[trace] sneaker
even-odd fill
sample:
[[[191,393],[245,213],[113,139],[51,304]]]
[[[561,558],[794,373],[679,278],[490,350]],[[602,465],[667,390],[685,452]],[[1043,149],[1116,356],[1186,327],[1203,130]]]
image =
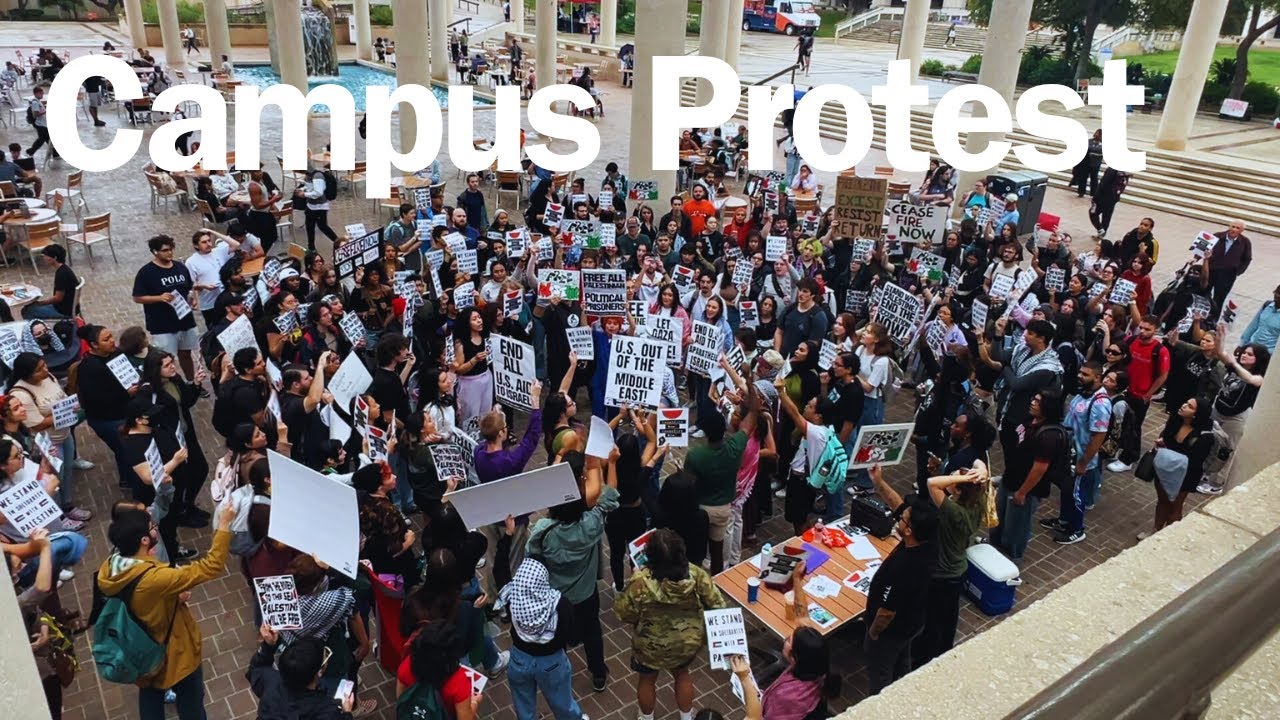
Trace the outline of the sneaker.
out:
[[[1136,537],[1137,541],[1142,541],[1150,537],[1153,534],[1149,531],[1144,531],[1139,533]]]
[[[179,545],[176,555],[176,560],[181,561],[189,561],[194,559],[199,556],[200,552],[196,549]]]
[[[1066,528],[1065,524],[1060,517],[1054,517],[1052,518],[1046,518],[1039,520],[1039,526],[1048,530],[1065,530]]]
[[[1053,539],[1055,543],[1062,545],[1071,545],[1082,541],[1087,538],[1084,529],[1073,532],[1056,532]]]
[[[371,716],[378,706],[377,700],[370,698],[359,700],[351,712],[351,716],[355,718]]]
[[[491,678],[495,678],[501,675],[506,669],[509,663],[510,655],[510,651],[500,651],[496,662],[493,668],[486,671],[486,674]]]
[[[71,569],[67,568],[62,568],[59,573],[59,580],[65,582],[69,582],[75,577],[74,573]]]
[[[1130,472],[1133,468],[1133,464],[1127,464],[1119,460],[1116,460],[1107,465],[1107,470],[1114,473],[1123,473]]]
[[[85,522],[76,520],[69,518],[64,518],[62,521],[63,529],[72,532],[78,532],[87,526]]]
[[[164,704],[175,704],[177,699],[176,694],[172,689],[165,691],[164,700]]]
[[[95,127],[102,127],[106,126],[106,122],[98,120],[94,124]]]
[[[1214,485],[1208,482],[1201,482],[1196,489],[1196,493],[1211,495],[1220,495],[1223,491],[1223,487]]]
[[[776,491],[782,489],[783,484],[775,480],[770,482],[770,490]]]
[[[1088,504],[1083,506],[1084,511],[1089,511],[1093,510],[1096,506],[1095,504]]]
[[[774,493],[774,496],[780,498],[786,498],[787,494],[786,488],[781,488]]]
[[[695,428],[690,431],[690,437],[695,438],[704,438],[706,433],[699,428]]]
[[[601,692],[605,690],[607,683],[607,676],[593,676],[592,680],[593,690],[596,692]]]
[[[77,458],[74,462],[74,468],[78,470],[85,471],[91,470],[96,467],[95,463],[83,458]]]
[[[79,522],[86,522],[92,518],[92,512],[78,508],[73,508],[70,510],[65,512],[66,517]]]

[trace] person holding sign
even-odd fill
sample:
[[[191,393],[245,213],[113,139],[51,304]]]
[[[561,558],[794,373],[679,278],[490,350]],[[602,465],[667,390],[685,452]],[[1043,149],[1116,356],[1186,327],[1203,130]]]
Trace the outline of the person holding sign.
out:
[[[107,328],[97,325],[86,325],[78,329],[78,336],[88,344],[90,350],[81,361],[77,377],[81,407],[88,425],[112,452],[116,463],[119,486],[127,489],[137,487],[139,482],[124,454],[120,431],[129,402],[138,389],[136,382],[128,387],[122,385],[109,365],[111,361],[120,356],[114,336]]]
[[[136,273],[132,293],[134,302],[143,306],[146,330],[152,335],[153,346],[178,356],[185,377],[194,377],[194,366],[192,354],[198,344],[195,315],[188,300],[192,293],[194,285],[190,272],[182,262],[173,260],[175,240],[167,235],[157,235],[148,240],[148,247],[154,258]],[[272,218],[272,239],[274,239],[274,218]]]
[[[351,311],[356,313],[367,331],[367,342],[376,343],[377,339],[396,319],[392,304],[395,297],[393,290],[385,283],[384,269],[376,263],[366,267],[360,286],[351,295]],[[361,337],[347,337],[350,343],[357,344]]]
[[[542,427],[542,412],[540,408],[541,383],[535,381],[531,387],[532,410],[526,431],[517,445],[508,445],[511,435],[508,429],[506,414],[500,409],[491,410],[481,417],[479,427],[483,444],[477,446],[474,455],[474,464],[477,480],[481,483],[490,482],[522,473],[537,447],[537,440]],[[501,587],[514,573],[524,559],[524,551],[528,536],[528,514],[515,518],[515,525],[510,533],[503,535],[499,526],[491,525],[481,529],[486,538],[495,548],[494,580],[497,587]]]
[[[346,720],[354,706],[354,694],[345,695],[337,703],[329,691],[319,687],[319,682],[326,669],[325,654],[327,647],[320,637],[303,637],[290,642],[276,660],[279,634],[264,623],[259,629],[260,645],[251,660],[246,674],[251,689],[258,698],[259,714],[279,713],[285,717],[304,717],[310,720]]]
[[[458,423],[465,427],[469,420],[479,417],[494,406],[494,379],[489,370],[488,344],[489,333],[479,308],[472,307],[461,311],[454,325],[454,347],[452,351],[452,369],[457,375],[457,395]]]
[[[360,551],[360,558],[369,560],[375,573],[398,575],[404,578],[404,587],[412,587],[421,581],[419,558],[415,548],[417,537],[407,521],[389,497],[389,493],[396,488],[396,477],[386,463],[378,462],[366,465],[353,473],[352,482],[358,494],[360,526],[361,533],[366,539]]]
[[[203,368],[198,368],[195,382],[188,382],[179,375],[174,357],[166,352],[152,352],[144,363],[142,393],[147,394],[162,411],[154,419],[154,430],[172,434],[188,450],[188,461],[181,465],[174,477],[174,495],[170,512],[181,527],[202,528],[208,525],[211,515],[197,506],[196,501],[207,478],[209,467],[200,443],[191,409],[199,402],[204,374]]]
[[[444,718],[451,720],[477,720],[476,707],[482,698],[474,690],[474,681],[467,671],[475,672],[459,664],[458,648],[462,641],[454,623],[449,620],[437,619],[423,625],[414,632],[407,642],[406,653],[396,673],[396,713],[408,713],[405,717]]]
[[[725,600],[704,568],[688,562],[681,537],[670,530],[660,529],[653,532],[645,548],[647,564],[630,578],[625,592],[618,596],[613,608],[620,621],[633,626],[631,668],[637,672],[637,698],[640,720],[653,720],[656,703],[656,688],[659,672],[666,671],[673,675],[676,705],[684,719],[692,715],[694,687],[689,668],[706,644],[706,631],[703,620],[703,611],[724,608]]]
[[[1139,316],[1147,315],[1153,298],[1152,284],[1150,273],[1154,263],[1144,253],[1133,256],[1128,268],[1121,274],[1120,279],[1131,281],[1134,285],[1134,291],[1132,301],[1136,303]]]
[[[302,338],[301,325],[297,316],[298,300],[292,293],[281,290],[265,301],[261,316],[255,324],[255,335],[260,347],[266,348],[268,356],[278,364],[284,364],[295,357]]]
[[[23,352],[14,359],[9,394],[23,403],[26,416],[24,424],[31,433],[46,433],[61,462],[57,502],[73,526],[67,529],[78,530],[93,516],[90,512],[77,507],[74,502],[76,446],[74,427],[56,427],[53,406],[68,396],[50,372],[44,359],[33,353]]]
[[[88,546],[88,540],[84,535],[64,529],[66,525],[55,517],[43,527],[25,532],[17,527],[21,519],[14,512],[12,517],[0,516],[0,535],[13,540],[26,538],[34,540],[37,534],[46,528],[57,534],[50,539],[53,571],[56,575],[65,569],[70,573],[69,566],[78,564]],[[21,445],[9,437],[0,437],[0,458],[4,459],[0,467],[0,494],[7,493],[15,488],[27,462]],[[35,492],[52,497],[57,491],[57,477],[47,470],[39,473]],[[30,564],[18,573],[19,580],[25,584],[38,570],[36,564]],[[45,497],[37,497],[35,504],[40,505],[48,502]],[[43,516],[47,518],[55,513],[48,513]],[[13,548],[7,548],[6,552],[13,552]]]
[[[154,432],[153,422],[163,413],[163,409],[151,401],[150,396],[141,394],[130,402],[124,422],[122,442],[124,454],[141,483],[132,489],[132,499],[149,507],[154,502],[160,483],[173,483],[175,474],[188,457],[188,450],[180,445],[176,436],[168,432]],[[172,561],[188,560],[199,554],[178,544],[178,515],[170,513],[158,523],[159,534]]]
[[[830,670],[829,650],[826,639],[815,628],[805,625],[797,628],[785,641],[782,648],[782,658],[788,665],[781,675],[764,690],[761,700],[763,717],[797,720],[810,717],[826,717],[830,715],[828,701],[839,696],[841,687],[841,676]]]

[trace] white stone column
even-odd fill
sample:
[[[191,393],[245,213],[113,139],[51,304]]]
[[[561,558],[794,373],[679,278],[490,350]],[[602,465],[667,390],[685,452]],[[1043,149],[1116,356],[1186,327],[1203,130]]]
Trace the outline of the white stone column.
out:
[[[733,67],[737,68],[738,59],[741,43],[744,8],[744,0],[728,0],[729,5],[727,10],[724,54],[723,57],[726,63]]]
[[[354,39],[357,50],[357,58],[370,61],[373,57],[373,44],[369,0],[355,0],[353,6],[356,35]]]
[[[422,0],[391,0],[396,36],[399,40],[396,44],[396,76],[398,85],[415,84],[431,87],[431,66],[428,59],[428,48],[435,49],[435,34],[444,35],[444,31],[435,32],[435,27],[430,28],[432,41],[430,47],[426,41],[429,32],[428,7]],[[399,117],[400,151],[407,152],[414,146],[416,139],[416,115],[409,105],[401,103],[398,107]],[[431,4],[433,15],[438,6],[445,4],[442,0],[434,0]],[[445,61],[446,73],[448,64],[446,54]]]
[[[210,53],[211,64],[215,70],[220,67],[222,54],[231,58],[231,45],[225,0],[205,0],[205,19],[208,48]]]
[[[525,9],[523,0],[511,0],[511,22],[514,32],[521,33],[525,32]]]
[[[1034,0],[994,0],[978,83],[990,87],[1000,94],[1008,105],[1012,107],[1021,55],[1024,47]],[[972,152],[981,152],[989,143],[1004,140],[1005,133],[968,133],[965,147]],[[984,179],[992,168],[981,172],[960,172],[956,187],[966,191],[978,179]],[[952,216],[959,218],[963,211],[961,204],[957,202],[952,204]],[[974,105],[974,115],[985,111],[979,106]]]
[[[430,74],[433,79],[447,84],[450,80],[449,75],[450,58],[449,53],[449,35],[447,13],[446,9],[451,6],[448,0],[430,0],[429,4],[430,46]],[[399,43],[397,43],[397,61],[399,64]],[[399,29],[399,20],[395,22]]]
[[[25,625],[12,583],[6,583],[6,587],[0,590],[0,677],[4,677],[4,688],[3,692],[5,703],[14,713],[13,717],[27,716],[40,718],[47,707],[47,702],[41,687],[41,680],[34,657],[29,647],[30,640],[25,631]],[[24,707],[32,709],[31,713],[18,713],[17,709]]]
[[[616,46],[617,5],[617,0],[602,0],[600,10],[601,32],[598,40],[599,44],[607,46]]]
[[[147,47],[144,20],[141,5],[141,0],[125,0],[126,19],[128,24],[131,42],[136,51]]]
[[[275,36],[274,40],[276,48],[280,76],[283,83],[292,85],[305,95],[308,91],[307,75],[302,27],[301,7],[298,0],[272,0]]]
[[[929,14],[931,5],[929,0],[907,0],[897,54],[897,60],[911,60],[911,70],[910,76],[913,81],[918,75],[919,68],[922,61]],[[997,18],[993,14],[991,22],[997,22]]]
[[[654,171],[652,137],[654,117],[652,98],[654,79],[652,69],[654,56],[683,56],[684,49],[686,17],[688,6],[687,0],[646,0],[636,6],[636,54],[631,116],[630,157],[626,175],[633,180],[657,180],[660,205],[675,192],[676,174],[674,170]]]
[[[556,73],[555,69],[558,46],[557,19],[557,4],[555,0],[537,0],[535,21],[536,31],[535,51],[536,55],[536,85],[538,89],[556,84]]]
[[[175,68],[182,68],[185,64],[176,5],[176,0],[158,0],[157,4],[159,20],[166,65]]]
[[[726,32],[725,27],[728,0],[716,0],[709,2],[703,2],[700,23],[700,31],[699,52],[701,56],[723,59],[725,51]],[[704,105],[710,101],[713,93],[711,83],[704,79],[699,79],[697,89],[697,105]]]
[[[1234,453],[1227,482],[1227,487],[1234,487],[1248,480],[1266,468],[1280,460],[1280,444],[1277,444],[1273,435],[1276,427],[1280,427],[1280,381],[1272,380],[1264,383],[1259,392],[1254,407],[1250,410],[1244,433]],[[1248,317],[1237,317],[1236,323],[1248,323]]]
[[[1228,0],[1195,0],[1182,40],[1174,75],[1158,128],[1155,143],[1157,148],[1177,151],[1184,150],[1200,103],[1202,92],[1227,7]]]

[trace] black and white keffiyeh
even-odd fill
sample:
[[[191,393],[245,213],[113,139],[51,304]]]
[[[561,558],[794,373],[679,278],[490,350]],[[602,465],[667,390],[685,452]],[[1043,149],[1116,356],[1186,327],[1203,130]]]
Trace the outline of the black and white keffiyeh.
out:
[[[536,560],[527,557],[521,564],[513,578],[499,593],[502,600],[509,608],[513,627],[518,637],[525,642],[543,644],[550,642],[555,634],[558,619],[557,608],[561,593],[550,586],[547,568]]]

